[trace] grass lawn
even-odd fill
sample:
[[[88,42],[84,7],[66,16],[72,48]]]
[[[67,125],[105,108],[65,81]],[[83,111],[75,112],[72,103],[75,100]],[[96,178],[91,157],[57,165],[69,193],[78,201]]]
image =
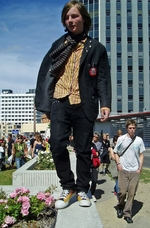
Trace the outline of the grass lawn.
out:
[[[140,181],[144,183],[149,183],[150,181],[150,170],[148,169],[143,169],[140,175]]]
[[[5,171],[0,171],[0,185],[12,185],[12,173],[16,171],[16,169],[9,169],[7,166]],[[148,169],[143,169],[140,175],[140,181],[144,183],[145,183],[145,184],[150,182],[150,170]]]
[[[6,170],[2,171],[0,171],[0,185],[12,185],[12,173],[16,171],[16,169],[10,169],[6,168]]]

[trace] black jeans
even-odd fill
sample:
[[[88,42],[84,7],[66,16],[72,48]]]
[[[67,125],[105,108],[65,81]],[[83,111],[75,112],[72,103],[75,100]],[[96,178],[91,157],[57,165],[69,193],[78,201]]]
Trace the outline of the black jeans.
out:
[[[91,183],[92,181],[90,189],[91,195],[94,195],[95,193],[97,183],[98,177],[98,170],[96,168],[92,167],[91,170]]]
[[[83,191],[87,192],[89,188],[90,177],[91,157],[91,145],[93,133],[93,128],[94,122],[89,121],[85,116],[83,112],[82,105],[80,104],[70,105],[69,100],[67,99],[57,100],[55,98],[52,104],[51,115],[51,127],[50,146],[56,168],[57,174],[60,179],[60,182],[63,189],[74,189],[77,191]],[[76,165],[77,179],[75,183],[73,172],[71,170],[70,164],[69,153],[66,147],[68,143],[71,132],[71,128],[73,128],[74,141],[77,161]]]

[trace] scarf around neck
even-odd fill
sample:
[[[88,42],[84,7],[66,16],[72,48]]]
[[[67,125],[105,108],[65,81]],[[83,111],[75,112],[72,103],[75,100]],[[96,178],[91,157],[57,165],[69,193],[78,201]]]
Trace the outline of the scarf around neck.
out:
[[[72,52],[73,48],[75,48],[81,40],[84,40],[87,36],[87,35],[84,30],[83,32],[75,36],[72,36],[72,34],[68,32],[65,43],[63,43],[51,53],[50,52],[50,56],[53,60],[52,59],[52,64],[50,70],[49,70],[51,75],[55,77],[57,76],[65,65],[68,59]]]

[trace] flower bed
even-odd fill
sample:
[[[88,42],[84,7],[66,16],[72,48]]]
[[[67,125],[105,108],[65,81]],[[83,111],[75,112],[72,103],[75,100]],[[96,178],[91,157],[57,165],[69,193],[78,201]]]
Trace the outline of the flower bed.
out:
[[[1,190],[0,193],[0,224],[2,228],[9,227],[21,227],[23,228],[27,227],[42,228],[47,228],[54,227],[57,212],[54,208],[54,199],[50,192],[54,190],[55,189],[47,189],[44,193],[40,191],[37,195],[31,196],[30,194],[30,190],[26,188],[16,188],[16,190],[9,195],[9,198],[5,193],[5,192]]]

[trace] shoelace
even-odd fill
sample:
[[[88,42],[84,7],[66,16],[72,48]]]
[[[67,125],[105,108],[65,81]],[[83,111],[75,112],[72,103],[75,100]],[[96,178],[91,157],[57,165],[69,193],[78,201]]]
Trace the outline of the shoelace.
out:
[[[64,198],[68,196],[67,195],[69,194],[69,191],[67,190],[63,190],[63,192],[61,194],[60,198]]]
[[[87,199],[87,196],[85,192],[79,192],[78,195],[83,199]]]

